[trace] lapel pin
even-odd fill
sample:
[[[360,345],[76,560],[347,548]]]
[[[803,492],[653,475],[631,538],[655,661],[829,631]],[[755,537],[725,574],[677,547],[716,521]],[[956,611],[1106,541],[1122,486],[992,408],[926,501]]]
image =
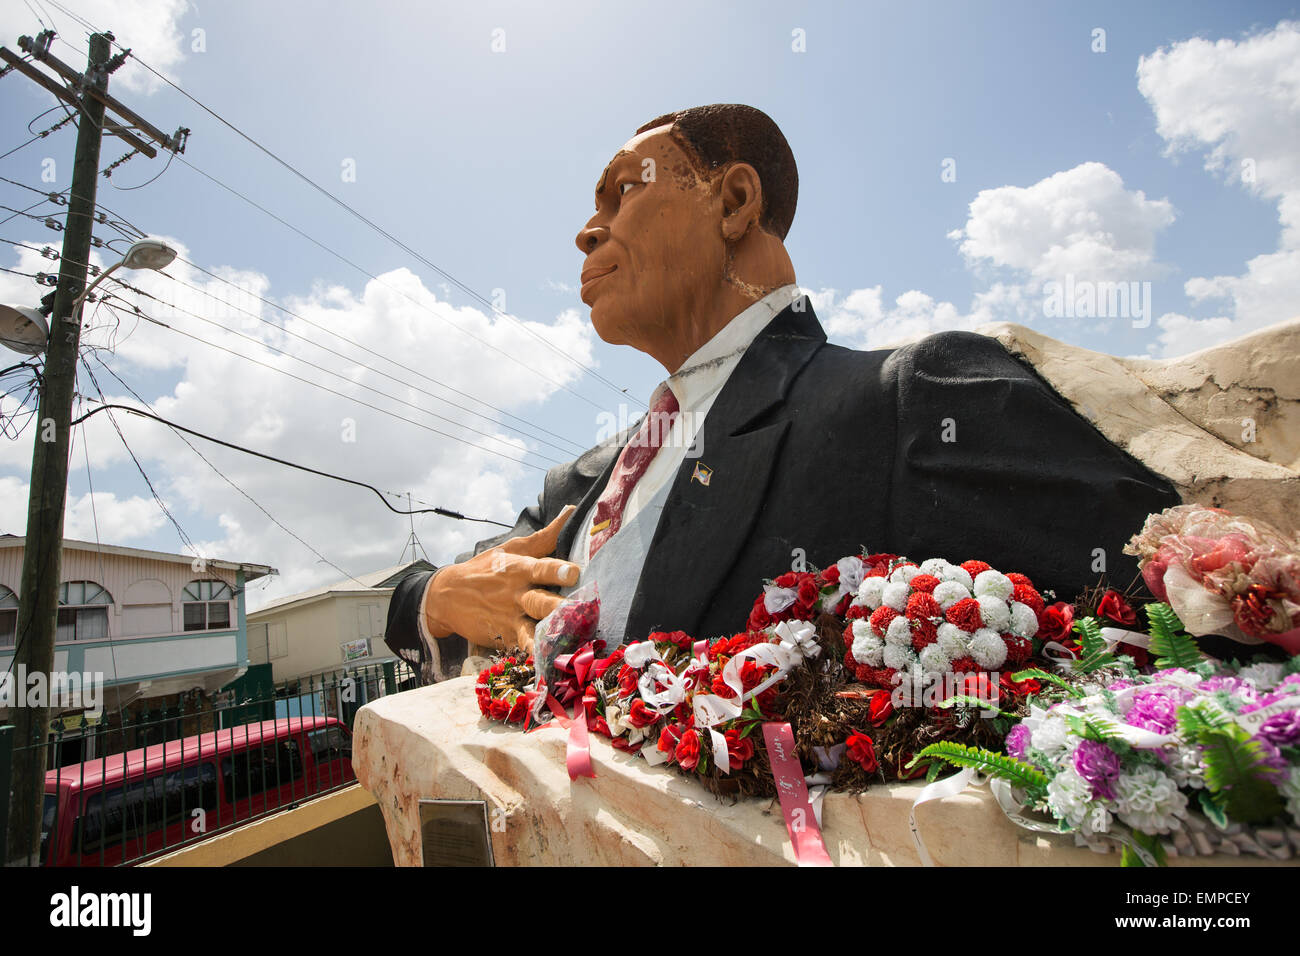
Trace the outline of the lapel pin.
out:
[[[707,487],[710,483],[713,472],[711,468],[701,463],[697,462],[690,480],[693,481],[698,480],[702,486]]]
[[[592,525],[589,534],[593,536],[604,530],[610,526],[612,519],[605,519],[605,520]]]

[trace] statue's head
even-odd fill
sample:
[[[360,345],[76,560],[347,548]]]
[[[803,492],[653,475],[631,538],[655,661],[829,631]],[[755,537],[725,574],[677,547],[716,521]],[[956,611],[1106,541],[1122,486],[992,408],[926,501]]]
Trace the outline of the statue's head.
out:
[[[772,290],[795,280],[784,244],[797,205],[798,179],[794,157],[779,127],[764,113],[751,107],[731,104],[698,107],[665,114],[643,125],[609,162],[595,187],[596,212],[575,239],[586,258],[581,267],[581,299],[591,307],[593,327],[605,342],[631,345],[654,356],[672,371],[733,316]]]

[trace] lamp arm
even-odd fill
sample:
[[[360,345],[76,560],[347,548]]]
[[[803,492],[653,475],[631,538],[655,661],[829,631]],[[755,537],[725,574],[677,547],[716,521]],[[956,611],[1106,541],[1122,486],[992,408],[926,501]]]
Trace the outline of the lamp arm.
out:
[[[105,279],[125,263],[124,258],[102,272],[95,279],[73,302],[70,316],[63,318],[66,323],[77,324],[80,320],[80,314],[86,299],[95,288]]]

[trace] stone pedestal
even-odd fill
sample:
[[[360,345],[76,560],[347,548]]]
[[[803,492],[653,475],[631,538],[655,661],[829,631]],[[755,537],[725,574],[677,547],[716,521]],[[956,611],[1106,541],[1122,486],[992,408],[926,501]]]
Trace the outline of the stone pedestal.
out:
[[[357,713],[352,758],[359,783],[374,795],[383,812],[395,863],[400,866],[422,865],[418,802],[422,798],[485,800],[495,828],[491,835],[496,865],[699,865],[720,866],[793,865],[794,857],[778,803],[760,799],[735,800],[715,798],[694,780],[613,749],[603,737],[590,737],[597,777],[569,781],[565,767],[566,731],[551,726],[532,733],[481,718],[474,698],[473,679],[467,677],[380,699]],[[922,804],[917,811],[918,826],[935,863],[949,866],[1000,865],[1115,866],[1119,856],[1076,847],[1071,838],[1035,834],[1016,827],[999,810],[987,789],[972,787],[955,796]],[[822,812],[823,830],[830,857],[838,865],[920,865],[908,821],[921,781],[877,786],[862,794],[827,793]],[[1257,857],[1171,859],[1172,864],[1259,864]]]

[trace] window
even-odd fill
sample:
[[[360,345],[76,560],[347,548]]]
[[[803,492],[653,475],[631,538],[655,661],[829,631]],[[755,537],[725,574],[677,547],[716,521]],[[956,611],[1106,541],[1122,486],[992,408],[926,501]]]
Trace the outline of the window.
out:
[[[285,740],[277,742],[251,746],[245,751],[223,759],[221,764],[226,800],[231,803],[251,798],[302,778],[304,769],[302,757],[296,740]]]
[[[231,612],[230,603],[234,598],[234,591],[227,583],[217,580],[195,580],[186,585],[183,594],[183,611],[184,629],[188,631],[212,629],[227,629],[231,627]]]
[[[169,773],[91,795],[86,801],[83,815],[78,822],[81,853],[89,853],[140,837],[167,824],[183,820],[197,808],[213,811],[218,805],[216,768],[211,762],[177,769]]]
[[[114,603],[111,594],[95,582],[87,581],[64,582],[60,587],[56,637],[56,642],[96,640],[107,639],[109,635],[108,618],[108,608]]]
[[[17,625],[18,599],[12,590],[0,584],[0,647],[14,646]]]
[[[311,749],[316,769],[317,787],[322,789],[343,783],[346,770],[346,764],[350,764],[351,756],[350,738],[345,735],[340,727],[333,726],[313,731],[308,734],[308,745]],[[334,761],[344,761],[345,765],[341,767]]]

